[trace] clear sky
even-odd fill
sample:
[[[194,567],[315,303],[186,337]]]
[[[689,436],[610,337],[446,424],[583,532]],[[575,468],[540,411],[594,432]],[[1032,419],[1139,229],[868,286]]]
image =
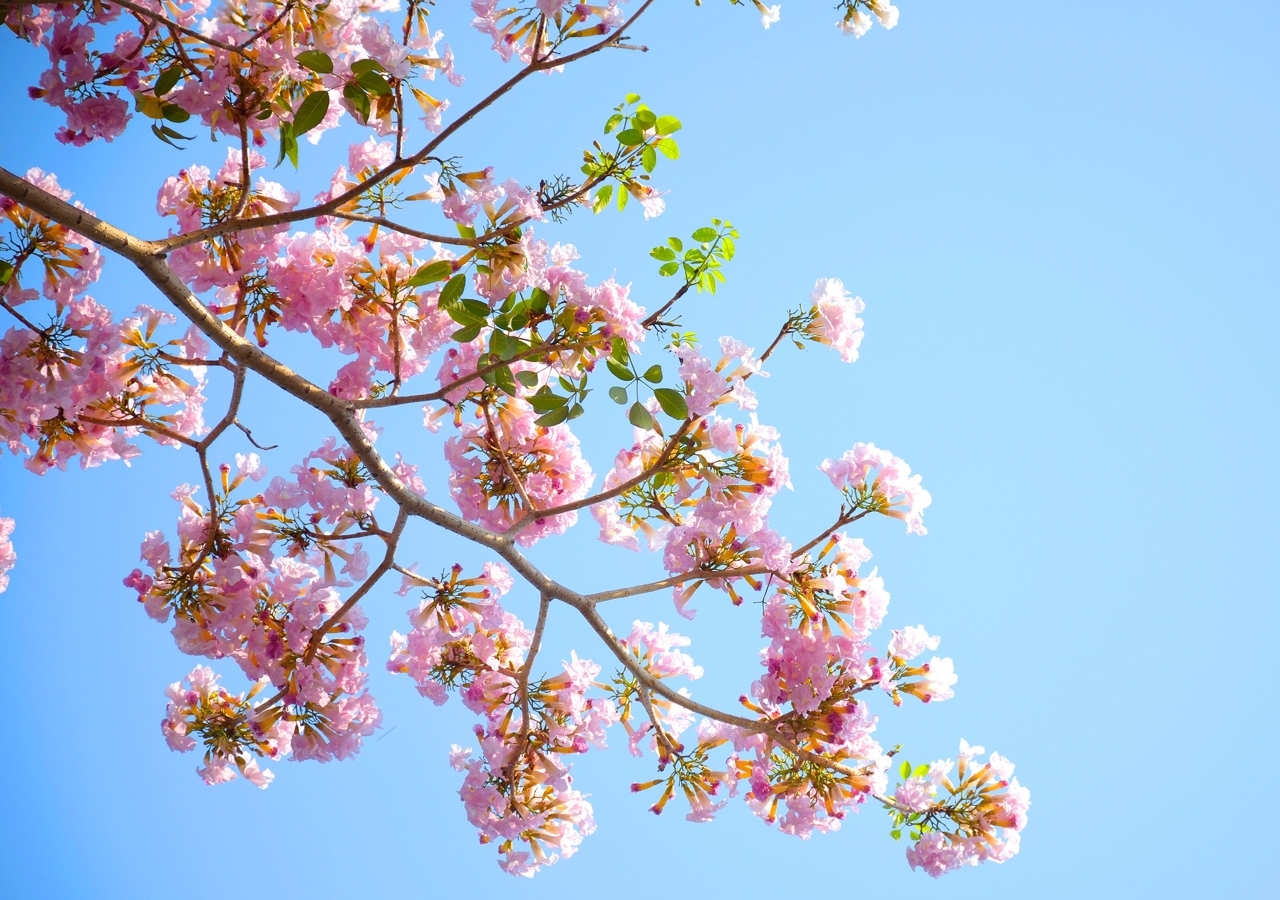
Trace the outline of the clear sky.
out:
[[[32,477],[9,455],[0,460],[0,513],[17,519],[18,566],[0,605],[9,636],[0,659],[0,896],[19,898],[210,898],[244,894],[429,897],[700,894],[985,897],[1273,896],[1278,870],[1266,793],[1280,725],[1272,684],[1277,630],[1277,421],[1280,225],[1280,6],[1262,1],[1212,8],[1153,2],[1086,4],[901,0],[901,25],[855,41],[836,32],[828,2],[790,0],[768,33],[750,10],[663,0],[634,36],[650,53],[618,52],[524,86],[460,135],[451,151],[525,183],[569,171],[626,91],[683,120],[681,161],[659,165],[655,183],[671,191],[663,218],[579,214],[547,236],[576,243],[594,279],[614,272],[650,307],[664,295],[647,248],[720,215],[743,233],[722,294],[688,304],[685,326],[762,345],[820,276],[838,276],[868,303],[862,358],[851,368],[824,350],[780,353],[759,390],[761,420],[780,427],[797,489],[776,503],[778,528],[797,537],[827,523],[837,500],[815,465],[864,439],[907,458],[934,496],[924,539],[882,520],[862,530],[893,598],[885,628],[924,622],[957,664],[957,698],[944,704],[882,711],[880,735],[917,761],[952,755],[961,736],[1013,758],[1034,799],[1019,858],[931,880],[909,870],[881,812],[868,807],[837,833],[802,842],[770,830],[735,803],[711,826],[651,815],[626,786],[652,770],[617,748],[579,761],[575,784],[592,795],[599,827],[577,856],[525,882],[502,874],[465,821],[445,751],[469,737],[472,718],[456,701],[438,709],[381,668],[385,634],[404,625],[408,602],[383,589],[368,599],[373,682],[386,724],[353,762],[278,766],[270,790],[200,784],[194,756],[169,753],[159,733],[164,687],[192,666],[119,582],[135,566],[142,533],[174,524],[173,485],[196,478],[189,458],[150,445],[134,464]],[[48,168],[100,215],[149,237],[164,233],[152,210],[159,181],[189,162],[219,163],[226,149],[200,141],[185,155],[160,145],[140,126],[112,144],[73,152],[53,142],[54,114],[24,97],[40,60],[10,39],[0,57],[0,165]],[[755,675],[760,638],[753,608],[703,601],[691,652],[708,670],[694,697],[729,706]],[[654,576],[659,561],[601,545],[589,526],[534,553],[555,577],[590,590]],[[326,433],[321,422],[259,386],[245,416],[282,475]],[[505,75],[455,0],[435,12],[469,81],[453,95],[455,113]],[[447,497],[439,450],[406,415],[387,429],[425,467],[432,498]],[[583,438],[599,473],[629,432],[602,396]],[[310,196],[346,154],[343,134],[302,151],[315,170],[284,181]],[[122,311],[157,298],[112,259],[96,295]],[[422,530],[410,547],[427,569],[482,557]],[[669,599],[660,595],[609,610],[616,629],[638,617],[676,621]],[[546,655],[600,651],[563,612]],[[318,372],[328,360],[279,343]],[[532,597],[514,594],[512,607],[532,620]]]

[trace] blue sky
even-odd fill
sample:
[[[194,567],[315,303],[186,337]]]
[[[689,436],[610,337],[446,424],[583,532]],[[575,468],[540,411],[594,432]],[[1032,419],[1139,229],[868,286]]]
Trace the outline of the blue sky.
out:
[[[634,35],[650,53],[615,53],[525,85],[459,136],[452,152],[526,182],[568,171],[626,91],[683,120],[681,161],[659,165],[655,183],[672,191],[661,219],[578,213],[551,237],[576,243],[593,278],[615,273],[652,307],[663,293],[647,248],[720,215],[743,233],[722,294],[688,304],[684,323],[708,338],[730,333],[760,347],[819,277],[838,276],[868,303],[862,357],[852,368],[820,350],[780,353],[759,387],[761,420],[780,427],[797,490],[776,502],[776,526],[797,537],[827,523],[837,500],[815,465],[864,439],[907,458],[934,496],[925,539],[884,520],[862,530],[893,598],[886,627],[925,623],[957,663],[957,698],[943,705],[881,709],[881,737],[921,761],[952,754],[961,736],[1013,758],[1035,804],[1018,859],[932,880],[908,869],[881,813],[867,808],[838,833],[800,842],[767,829],[735,803],[710,827],[652,815],[625,788],[651,771],[616,749],[578,762],[576,784],[591,793],[600,827],[577,855],[527,882],[502,875],[465,821],[444,751],[470,734],[471,716],[456,703],[436,709],[404,679],[374,672],[386,726],[353,762],[279,766],[270,790],[200,784],[193,757],[169,753],[159,734],[164,687],[191,667],[121,585],[145,530],[173,527],[172,486],[195,478],[189,458],[151,446],[135,464],[37,477],[0,458],[0,513],[17,519],[18,566],[0,604],[11,634],[0,662],[6,717],[0,752],[0,895],[16,897],[217,897],[239,891],[544,897],[582,890],[634,898],[672,890],[760,895],[801,890],[949,897],[1269,896],[1278,874],[1263,803],[1280,720],[1268,676],[1276,657],[1277,427],[1280,207],[1280,8],[1248,1],[1209,14],[1156,2],[1100,5],[903,0],[900,27],[854,41],[836,32],[827,3],[784,2],[782,21],[765,33],[749,9],[662,2]],[[160,180],[188,162],[219,163],[226,150],[199,141],[184,155],[159,145],[140,127],[112,144],[74,152],[53,142],[54,116],[24,97],[38,70],[35,52],[11,44],[0,60],[0,165],[51,169],[96,212],[147,237],[164,233],[151,209]],[[694,697],[727,705],[754,679],[760,642],[752,611],[703,601],[691,652],[708,670]],[[658,562],[598,544],[589,526],[534,553],[555,577],[590,590],[653,576]],[[322,423],[257,386],[245,415],[281,474],[326,433]],[[455,112],[504,75],[452,2],[437,13],[469,82],[454,95]],[[407,416],[379,423],[425,467],[432,497],[447,495],[438,446]],[[629,431],[605,398],[582,432],[594,468],[602,472]],[[345,155],[345,137],[330,134],[285,181],[310,196]],[[367,601],[375,671],[389,630],[403,626],[407,601],[381,590]],[[152,298],[125,266],[110,260],[97,296],[123,311]],[[427,569],[483,557],[422,530],[410,546]],[[612,623],[675,618],[668,599],[654,596],[610,609]],[[547,655],[599,652],[562,610]],[[319,373],[330,361],[287,339],[281,351]],[[511,605],[532,620],[532,598],[515,594]]]

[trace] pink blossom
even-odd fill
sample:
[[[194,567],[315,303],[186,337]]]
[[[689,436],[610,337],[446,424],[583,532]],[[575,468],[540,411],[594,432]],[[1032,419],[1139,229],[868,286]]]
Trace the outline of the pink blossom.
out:
[[[858,356],[858,349],[863,338],[863,321],[856,316],[866,307],[860,297],[852,297],[838,278],[820,278],[810,296],[812,321],[804,331],[811,340],[830,346],[839,351],[843,362],[855,362]]]
[[[8,572],[12,570],[16,563],[17,555],[12,545],[11,538],[15,525],[15,519],[0,517],[0,593],[7,589],[9,582]]]
[[[920,625],[894,630],[888,646],[888,655],[904,661],[909,661],[918,656],[926,650],[936,650],[940,643],[940,638],[936,636],[930,636],[924,627]]]
[[[911,475],[910,466],[898,457],[871,444],[857,443],[839,459],[826,459],[820,467],[836,488],[844,491],[848,502],[853,508],[876,512],[905,521],[908,533],[926,534],[927,530],[923,524],[923,510],[931,504],[931,494],[921,486],[921,475]]]

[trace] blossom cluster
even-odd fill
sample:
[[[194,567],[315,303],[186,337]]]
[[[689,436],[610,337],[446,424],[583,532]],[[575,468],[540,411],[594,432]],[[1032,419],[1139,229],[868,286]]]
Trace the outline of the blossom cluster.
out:
[[[137,110],[152,120],[156,136],[171,143],[187,138],[172,127],[196,117],[207,127],[236,138],[247,132],[258,147],[269,133],[291,142],[309,130],[311,138],[338,126],[344,114],[384,135],[395,132],[391,86],[406,85],[422,107],[427,124],[436,123],[449,101],[432,97],[412,80],[432,81],[438,72],[459,84],[450,49],[442,43],[443,33],[428,28],[425,15],[409,16],[401,30],[373,15],[399,8],[393,0],[341,0],[323,3],[269,0],[247,4],[227,0],[214,6],[207,0],[174,3],[140,0],[129,7],[86,1],[44,6],[17,4],[6,8],[5,24],[20,37],[46,50],[51,64],[29,93],[64,112],[67,122],[55,134],[59,141],[79,147],[99,138],[110,142],[124,131],[131,117],[128,96]],[[308,106],[296,103],[299,96],[317,98]]]
[[[857,317],[866,306],[860,297],[852,297],[839,278],[820,278],[810,295],[812,305],[807,314],[802,318],[801,333],[808,339],[831,347],[839,352],[843,361],[850,363],[856,361],[863,336],[863,321]]]
[[[291,479],[275,476],[260,495],[235,498],[242,485],[263,480],[267,473],[256,454],[237,455],[236,468],[220,467],[220,488],[210,509],[199,504],[192,486],[179,486],[173,497],[181,504],[176,555],[161,531],[148,532],[141,548],[150,573],[136,569],[125,579],[152,618],[163,622],[174,616],[173,635],[179,648],[189,654],[234,661],[249,680],[271,686],[276,693],[270,701],[252,710],[242,705],[234,715],[221,705],[213,714],[258,738],[270,730],[274,743],[251,742],[234,753],[220,745],[210,746],[216,777],[202,769],[206,781],[227,780],[230,763],[248,753],[325,761],[350,757],[382,718],[367,688],[366,655],[360,631],[368,621],[359,608],[343,604],[341,591],[368,576],[369,555],[355,535],[380,534],[374,513],[380,494],[368,480],[351,451],[331,439],[294,467]],[[188,731],[205,727],[205,720],[188,711]],[[411,467],[401,465],[401,477],[412,484],[417,479]],[[188,750],[191,746],[170,741],[175,750]]]
[[[539,413],[527,402],[513,397],[493,406],[477,408],[475,421],[462,424],[457,435],[446,440],[445,455],[450,467],[450,492],[465,517],[495,531],[505,531],[521,519],[530,518],[531,524],[517,535],[520,543],[526,547],[547,535],[563,533],[578,520],[575,510],[546,516],[538,513],[585,497],[594,476],[590,467],[581,454],[579,441],[565,423],[542,428],[535,423]]]
[[[673,576],[688,575],[688,583],[676,587],[674,597],[680,614],[693,618],[686,605],[701,584],[724,590],[738,603],[734,569],[751,569],[741,576],[754,586],[753,575],[766,571],[789,572],[791,545],[766,525],[773,497],[784,487],[790,487],[789,464],[777,443],[778,431],[758,423],[753,412],[748,423],[737,423],[712,413],[717,407],[733,401],[742,409],[754,410],[755,398],[745,382],[762,365],[749,348],[732,338],[721,338],[722,357],[715,364],[688,345],[675,347],[689,418],[670,440],[653,428],[635,427],[633,447],[618,452],[613,469],[605,477],[605,489],[616,495],[591,509],[600,526],[600,540],[638,550],[640,534],[652,549],[662,547],[664,566]]]
[[[129,460],[141,451],[128,441],[143,431],[161,443],[176,445],[181,439],[194,439],[206,432],[203,417],[206,342],[192,326],[182,338],[162,342],[156,335],[157,327],[175,323],[173,315],[140,305],[135,315],[117,321],[108,309],[85,292],[99,277],[103,257],[92,241],[7,198],[0,198],[5,232],[0,241],[0,302],[20,323],[0,335],[0,441],[15,455],[26,456],[25,466],[39,474],[77,458],[87,467],[112,459]],[[72,198],[52,174],[31,168],[24,180],[62,201]],[[52,305],[47,326],[35,326],[32,308],[42,297]],[[34,267],[42,269],[41,290],[23,286]]]
[[[17,555],[12,543],[11,537],[15,527],[15,522],[12,518],[0,517],[0,594],[7,589],[9,582],[8,572],[12,570],[16,563]]]
[[[894,838],[899,838],[906,827],[915,843],[906,850],[907,860],[913,869],[920,868],[935,878],[962,866],[973,866],[986,861],[1002,863],[1016,855],[1020,848],[1020,833],[1026,825],[1031,793],[1012,776],[1014,764],[992,751],[986,764],[976,761],[985,749],[961,740],[958,761],[948,759],[913,768],[904,761],[901,771],[904,780],[895,790],[892,803],[895,819]]]
[[[393,633],[389,671],[410,675],[421,693],[439,704],[447,700],[447,690],[457,690],[464,704],[483,719],[475,728],[480,753],[454,745],[449,759],[456,770],[466,773],[460,793],[469,822],[478,829],[481,843],[496,843],[502,868],[513,875],[533,875],[539,867],[570,856],[595,828],[592,806],[574,786],[566,756],[605,746],[605,731],[618,720],[615,707],[605,696],[587,696],[601,667],[574,654],[557,675],[533,679],[530,671],[537,638],[497,601],[513,583],[504,566],[490,563],[477,577],[461,578],[461,565],[435,580],[407,574],[404,587],[424,586],[421,604],[408,612],[413,629],[408,635]]]
[[[923,511],[932,501],[931,494],[921,486],[921,474],[912,475],[908,464],[893,454],[872,444],[859,442],[837,459],[825,459],[820,467],[835,487],[843,492],[849,511],[875,512],[904,521],[908,534],[927,534],[923,521]]]

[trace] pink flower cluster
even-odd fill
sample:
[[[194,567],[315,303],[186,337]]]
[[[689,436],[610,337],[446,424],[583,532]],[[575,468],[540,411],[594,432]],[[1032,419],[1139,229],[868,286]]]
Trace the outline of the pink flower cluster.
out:
[[[414,257],[427,244],[417,239],[396,234],[383,235],[376,258],[368,259],[363,241],[352,241],[340,227],[296,233],[282,241],[281,255],[270,262],[267,269],[279,308],[280,322],[288,330],[310,332],[323,347],[333,347],[356,358],[340,370],[329,390],[348,399],[370,396],[375,373],[387,373],[396,384],[425,370],[432,355],[446,344],[458,325],[438,308],[439,287],[427,290],[409,288],[404,285],[424,261]]]
[[[638,481],[618,497],[593,506],[592,512],[601,527],[600,540],[639,550],[638,534],[644,534],[651,547],[663,546],[664,565],[671,575],[689,575],[688,583],[675,588],[676,608],[689,619],[693,614],[685,606],[701,583],[725,590],[740,603],[729,572],[751,566],[785,574],[793,569],[790,544],[768,527],[767,520],[773,497],[782,487],[790,487],[788,462],[777,443],[777,430],[758,424],[753,414],[750,424],[737,424],[719,417],[699,419],[661,466],[657,465],[666,442],[653,431],[636,428],[633,448],[619,452],[605,480],[606,490]],[[713,373],[723,390],[726,380],[718,373]]]
[[[640,715],[636,711],[636,702],[641,698],[640,685],[620,670],[610,692],[619,709],[619,719],[627,733],[630,753],[635,757],[643,756],[642,742],[648,736],[648,746],[659,755],[660,767],[666,767],[670,758],[670,743],[676,742],[694,721],[694,716],[685,708],[660,695],[649,697],[648,705]],[[632,654],[637,664],[658,680],[680,677],[695,679],[702,678],[703,671],[682,648],[690,645],[691,639],[668,630],[667,624],[659,622],[656,629],[652,623],[636,620],[630,634],[621,641],[622,646]],[[679,694],[688,696],[688,688],[679,688]],[[656,730],[660,728],[664,739],[660,741]],[[636,719],[642,719],[639,725],[635,724]]]
[[[140,452],[128,439],[144,431],[161,443],[177,444],[177,437],[195,438],[203,433],[204,342],[192,328],[184,339],[161,342],[154,336],[158,325],[174,323],[173,317],[147,307],[138,307],[138,315],[116,322],[109,311],[84,293],[98,277],[103,260],[97,248],[88,240],[7,199],[0,202],[6,228],[2,243],[13,256],[0,255],[7,268],[7,281],[0,294],[21,323],[0,336],[0,439],[14,455],[28,456],[25,465],[39,475],[78,456],[86,468],[111,459],[129,460]],[[21,287],[25,269],[38,264],[43,270],[43,296],[54,305],[48,326],[38,328],[16,308],[39,299],[35,289]],[[53,176],[32,168],[25,179],[63,201],[71,198]],[[189,381],[174,372],[188,359]],[[157,415],[156,406],[169,410]]]
[[[40,75],[39,86],[28,90],[33,99],[43,99],[66,115],[66,124],[54,135],[61,143],[83,146],[97,137],[109,141],[123,132],[130,117],[127,102],[107,86],[121,86],[134,91],[143,85],[139,74],[151,67],[140,52],[142,40],[140,34],[127,30],[117,33],[111,50],[90,52],[88,46],[97,35],[90,24],[109,24],[119,17],[122,8],[104,4],[80,5],[63,4],[52,8],[19,8],[9,11],[9,24],[18,19],[18,32],[47,50],[51,66]],[[86,22],[76,22],[83,15]]]
[[[173,635],[181,651],[196,655],[232,659],[250,680],[265,679],[278,693],[269,713],[278,733],[289,732],[288,749],[294,759],[344,759],[357,752],[363,739],[377,727],[381,714],[366,689],[366,658],[361,631],[367,620],[359,608],[344,609],[340,590],[367,577],[369,561],[361,543],[342,537],[349,529],[372,526],[377,498],[348,448],[338,448],[332,439],[293,469],[294,479],[274,478],[264,493],[235,501],[231,495],[248,480],[259,481],[267,474],[256,455],[238,456],[236,471],[222,467],[222,488],[211,511],[194,501],[195,489],[183,485],[173,494],[182,506],[177,528],[179,551],[176,559],[162,532],[148,532],[141,553],[152,574],[135,569],[125,580],[154,619],[165,621],[174,613]],[[261,725],[268,713],[260,711],[254,721]]]
[[[413,627],[409,634],[391,633],[392,654],[386,668],[391,672],[410,675],[420,693],[438,705],[446,702],[449,688],[466,684],[464,697],[477,697],[482,711],[493,696],[506,696],[514,686],[504,674],[522,667],[532,636],[517,618],[506,612],[497,602],[514,584],[508,571],[502,564],[486,563],[480,576],[461,579],[462,566],[456,563],[445,578],[429,579],[416,575],[416,566],[407,571],[400,591],[402,595],[416,587],[424,588],[422,603],[407,613]]]
[[[212,177],[208,168],[196,164],[166,179],[158,194],[156,208],[158,215],[177,217],[179,234],[197,230],[204,225],[229,219],[239,207],[248,218],[292,210],[298,204],[298,195],[287,191],[279,184],[260,179],[254,189],[243,183],[242,158],[239,149],[228,148],[226,162]],[[169,263],[175,273],[199,292],[214,288],[230,288],[279,251],[287,225],[276,225],[238,231],[232,236],[175,249],[169,256]],[[247,162],[250,171],[267,166],[265,158],[252,151]],[[242,205],[241,194],[247,190],[248,194]]]
[[[499,532],[524,519],[531,521],[516,537],[521,546],[529,546],[547,535],[562,533],[578,521],[574,511],[542,516],[539,512],[584,498],[595,476],[582,456],[579,441],[566,424],[544,427],[534,424],[538,414],[524,399],[508,398],[500,406],[477,408],[474,421],[461,424],[458,435],[446,440],[445,455],[450,467],[450,492],[465,518]]]
[[[896,706],[901,704],[900,693],[907,693],[926,703],[951,699],[954,695],[952,688],[957,680],[952,659],[933,657],[930,661],[919,666],[909,666],[905,664],[928,650],[936,650],[941,642],[939,637],[929,635],[923,626],[909,626],[894,631],[887,649],[887,661],[873,660],[873,678],[885,692],[891,695]]]
[[[860,297],[852,297],[838,278],[822,278],[817,280],[810,297],[812,304],[803,333],[812,341],[830,346],[839,352],[843,361],[849,363],[856,361],[863,336],[863,322],[858,316],[866,306]]]
[[[249,696],[231,694],[219,685],[219,678],[208,666],[198,665],[185,677],[186,684],[175,682],[165,690],[169,701],[161,728],[170,749],[179,752],[190,752],[202,742],[206,748],[204,763],[197,771],[205,783],[211,785],[229,782],[239,775],[264,790],[275,777],[271,770],[261,768],[255,757],[281,758],[290,752],[292,730],[279,718],[268,726],[254,716],[260,711],[251,705],[252,698],[262,687],[258,684]]]
[[[955,778],[950,775],[956,761],[948,760],[932,763],[926,776],[910,779],[894,793],[900,807],[914,813],[932,814],[935,821],[950,819],[955,828],[934,828],[920,836],[905,853],[912,868],[921,868],[935,878],[955,869],[985,862],[1003,863],[1017,854],[1020,848],[1020,832],[1026,826],[1031,793],[1013,777],[1014,765],[994,751],[984,765],[974,759],[984,753],[983,747],[971,747],[963,739],[960,743],[959,764]],[[920,822],[921,816],[907,816],[907,822]]]
[[[533,680],[528,669],[533,637],[520,620],[497,603],[512,583],[503,566],[488,563],[479,577],[461,578],[461,565],[437,580],[408,575],[404,587],[424,586],[423,601],[408,613],[414,627],[408,636],[393,633],[389,670],[413,677],[420,693],[439,704],[447,699],[447,689],[457,690],[466,706],[484,720],[475,730],[481,748],[478,756],[455,745],[449,759],[456,770],[467,773],[460,792],[469,821],[478,829],[482,843],[496,842],[502,868],[513,875],[532,875],[538,868],[571,856],[595,827],[591,806],[572,785],[570,766],[562,762],[563,756],[605,746],[605,730],[619,718],[608,698],[586,696],[601,669],[574,654],[558,675]]]
[[[113,321],[110,312],[88,296],[69,303],[54,327],[40,334],[20,326],[9,330],[0,339],[0,437],[14,455],[29,456],[24,465],[39,475],[54,467],[61,468],[78,455],[86,468],[114,458],[127,461],[141,452],[127,441],[137,430],[102,424],[112,417],[112,401],[124,392],[129,379],[125,370],[126,350],[121,339],[121,325]]]
[[[828,540],[814,561],[807,557],[765,604],[761,631],[771,642],[761,654],[765,673],[752,685],[751,700],[743,696],[742,703],[765,720],[792,718],[785,731],[794,746],[844,767],[844,772],[827,778],[791,748],[760,734],[736,737],[732,768],[752,785],[746,799],[753,812],[770,824],[777,822],[782,831],[807,838],[812,832],[838,829],[843,818],[871,795],[884,792],[889,759],[873,736],[878,720],[857,697],[872,683],[874,657],[865,639],[883,618],[889,599],[876,572],[861,577],[858,569],[872,557],[861,541],[837,533]]]
[[[912,475],[908,464],[888,451],[877,448],[874,444],[857,443],[839,458],[824,460],[820,467],[836,488],[843,491],[850,511],[858,510],[878,513],[905,521],[908,534],[927,534],[923,521],[923,510],[931,504],[931,494],[921,486],[921,474]]]
[[[876,571],[861,577],[858,568],[872,557],[861,540],[833,534],[815,563],[807,560],[765,604],[761,633],[772,641],[761,657],[767,673],[752,685],[752,695],[758,704],[769,709],[791,708],[804,716],[814,712],[843,692],[856,688],[873,677],[872,652],[865,639],[882,622],[890,599]]]
[[[532,8],[499,5],[498,0],[472,0],[471,6],[476,16],[472,25],[493,40],[493,49],[507,62],[516,57],[523,63],[530,64],[536,51],[540,59],[545,59],[562,39],[603,36],[610,33],[624,22],[624,16],[620,7],[625,0],[610,0],[606,3],[591,4],[569,0],[537,0]],[[540,15],[547,17],[546,29],[538,29],[533,18]],[[537,45],[538,35],[542,35],[542,45]]]
[[[846,12],[843,18],[837,22],[837,27],[846,34],[859,38],[869,31],[874,21],[878,21],[887,30],[892,29],[897,24],[899,17],[899,9],[885,0],[844,0]],[[858,7],[865,6],[871,15]]]
[[[570,264],[579,258],[578,249],[572,244],[549,245],[544,241],[535,241],[530,244],[528,253],[529,287],[543,289],[553,300],[561,299],[572,320],[574,337],[587,332],[603,338],[596,352],[586,355],[589,361],[608,355],[609,342],[615,337],[622,337],[633,351],[644,340],[646,332],[642,324],[647,311],[630,299],[630,287],[621,285],[611,278],[595,286],[588,285],[586,274],[573,268]]]
[[[103,258],[96,244],[64,226],[59,225],[6,197],[0,197],[0,213],[14,234],[5,236],[4,245],[13,255],[4,261],[15,267],[7,282],[0,286],[0,296],[14,307],[37,298],[37,291],[21,286],[22,268],[29,260],[42,262],[42,292],[45,298],[54,302],[59,310],[86,291],[100,276]],[[72,193],[59,185],[57,177],[38,168],[30,168],[23,177],[26,181],[43,191],[65,202],[71,202]],[[83,204],[76,200],[73,205],[83,210]]]
[[[384,136],[395,131],[389,105],[375,104],[366,118],[344,91],[375,63],[375,70],[408,86],[424,110],[426,124],[436,130],[448,100],[438,100],[410,83],[416,75],[432,81],[438,71],[459,85],[451,50],[440,42],[444,36],[411,19],[403,30],[372,18],[371,13],[394,11],[399,4],[385,0],[340,0],[328,4],[318,20],[312,10],[274,0],[250,5],[226,3],[211,11],[210,0],[192,0],[184,4],[137,0],[138,5],[190,32],[155,26],[155,19],[136,12],[122,29],[117,24],[123,9],[109,4],[61,4],[54,7],[14,6],[6,10],[5,24],[21,37],[47,50],[51,65],[28,92],[63,111],[68,121],[57,133],[58,141],[80,146],[98,138],[109,141],[123,132],[131,117],[120,88],[133,94],[138,108],[161,127],[196,116],[207,126],[235,138],[246,121],[258,146],[294,117],[294,91],[330,93],[328,112],[307,136],[314,142],[324,132],[337,126],[344,111]],[[316,50],[328,57],[330,71],[322,72],[297,61],[305,50]],[[97,25],[110,25],[111,47],[95,45]],[[166,80],[165,72],[177,73],[176,81]],[[287,26],[267,27],[285,19]],[[245,44],[246,52],[231,50]]]
[[[15,527],[15,522],[13,518],[0,517],[0,594],[7,589],[9,582],[8,572],[12,570],[16,564],[17,556],[11,540],[11,536]]]

